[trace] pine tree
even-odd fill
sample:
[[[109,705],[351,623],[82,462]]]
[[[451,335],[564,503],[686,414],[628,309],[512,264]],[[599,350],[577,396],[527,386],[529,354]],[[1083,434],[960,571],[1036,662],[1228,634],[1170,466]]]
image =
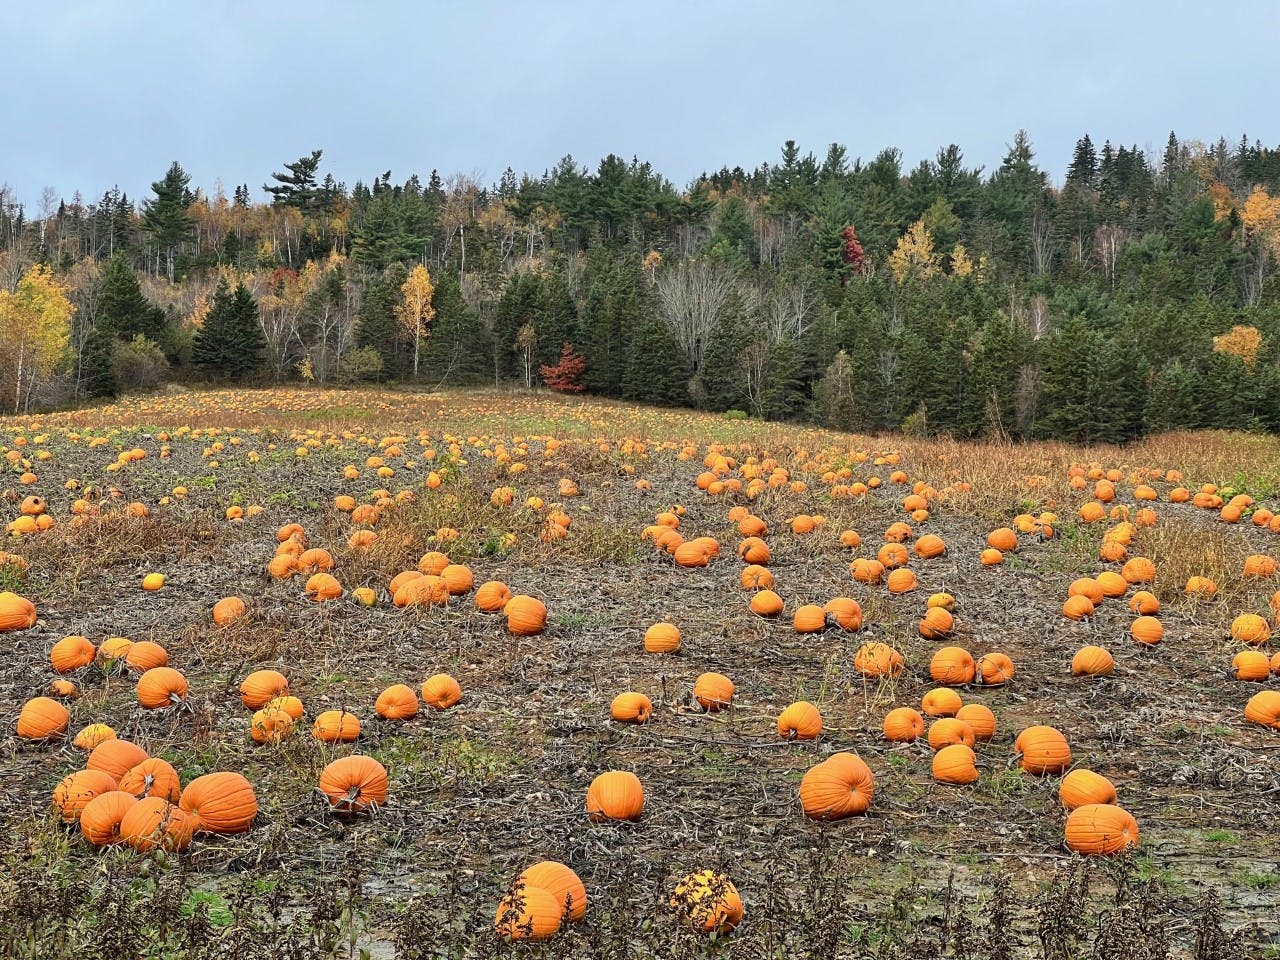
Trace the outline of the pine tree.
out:
[[[109,397],[115,396],[118,390],[113,360],[113,339],[99,326],[89,331],[84,341],[84,345],[77,358],[76,378],[81,395],[88,398]]]
[[[143,294],[138,279],[124,254],[118,254],[109,259],[103,271],[98,318],[98,326],[104,335],[126,341],[141,335],[164,346],[169,342],[165,313],[150,303]]]
[[[216,290],[211,307],[202,327],[196,333],[192,347],[192,362],[210,376],[239,380],[259,369],[263,362],[264,341],[257,314],[257,306],[249,290],[240,282],[233,291],[224,279]]]
[[[272,179],[277,181],[276,185],[264,184],[263,188],[272,198],[273,204],[296,207],[305,215],[318,211],[323,205],[322,191],[317,186],[317,171],[323,150],[314,150],[311,154],[292,163],[285,163],[286,173],[272,172]]]
[[[664,322],[654,316],[634,333],[629,346],[628,357],[622,377],[621,396],[626,400],[658,405],[680,405],[690,403],[689,383],[690,373],[687,364]]]
[[[168,279],[173,283],[177,274],[177,257],[181,245],[190,239],[194,221],[187,211],[194,199],[188,188],[190,177],[175,160],[163,178],[150,186],[156,197],[144,204],[143,228],[150,237],[158,262],[163,261]]]
[[[473,385],[492,378],[492,363],[493,349],[489,334],[474,311],[464,301],[456,277],[449,273],[441,275],[433,298],[436,314],[431,337],[424,343],[422,354],[422,375],[424,382],[433,385]]]

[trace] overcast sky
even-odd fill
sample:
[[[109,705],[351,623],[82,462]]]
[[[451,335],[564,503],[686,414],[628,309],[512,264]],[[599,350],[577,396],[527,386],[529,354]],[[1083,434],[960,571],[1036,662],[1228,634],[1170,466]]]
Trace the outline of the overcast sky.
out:
[[[318,147],[325,151],[321,169],[350,185],[390,169],[397,183],[413,172],[465,172],[494,183],[506,166],[539,174],[567,153],[593,168],[607,152],[646,159],[682,188],[702,171],[774,160],[788,137],[821,157],[832,140],[868,160],[887,144],[901,148],[908,169],[946,143],[959,143],[971,163],[994,167],[1018,128],[1028,129],[1041,164],[1060,180],[1078,136],[1161,149],[1171,128],[1184,138],[1280,141],[1279,3],[1268,0],[1216,2],[920,2],[840,0],[642,0],[432,0],[80,0],[12,1],[2,11],[6,87],[0,98],[0,175],[34,211],[43,187],[93,200],[115,183],[139,200],[176,158],[200,187],[248,183],[257,199],[272,170]]]

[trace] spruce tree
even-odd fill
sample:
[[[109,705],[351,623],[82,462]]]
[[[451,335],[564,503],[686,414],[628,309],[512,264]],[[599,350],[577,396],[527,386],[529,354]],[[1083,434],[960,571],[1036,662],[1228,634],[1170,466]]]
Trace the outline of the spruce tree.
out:
[[[109,259],[103,272],[97,325],[104,335],[127,341],[141,335],[164,346],[168,342],[166,318],[164,312],[150,303],[143,294],[137,278],[125,255],[117,254]]]
[[[476,314],[463,299],[457,279],[452,273],[440,274],[433,298],[436,316],[432,324],[430,335],[423,345],[421,359],[423,381],[431,385],[472,385],[483,382],[492,377],[492,345],[489,333]]]
[[[188,187],[191,178],[175,160],[163,179],[151,184],[155,197],[144,204],[143,227],[149,236],[158,261],[163,263],[166,274],[171,282],[176,279],[178,255],[181,245],[190,239],[194,221],[187,212],[194,198]]]
[[[690,403],[689,386],[690,372],[686,362],[664,322],[656,317],[652,317],[632,335],[621,385],[621,396],[628,400],[657,405],[680,405]]]
[[[90,330],[85,338],[84,345],[77,358],[76,376],[81,396],[90,398],[107,397],[115,396],[118,390],[113,360],[114,340],[99,326]]]
[[[196,332],[192,347],[192,362],[210,376],[240,380],[262,366],[265,343],[258,320],[256,304],[249,290],[240,282],[233,291],[224,280],[218,286],[209,312],[201,329]]]

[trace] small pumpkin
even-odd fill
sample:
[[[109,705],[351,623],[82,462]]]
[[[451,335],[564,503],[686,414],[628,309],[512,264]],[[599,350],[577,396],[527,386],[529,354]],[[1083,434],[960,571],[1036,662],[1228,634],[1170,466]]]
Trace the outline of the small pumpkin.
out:
[[[1232,674],[1235,679],[1243,681],[1264,681],[1269,678],[1271,671],[1270,662],[1266,654],[1256,650],[1242,650],[1235,655],[1232,661]]]
[[[756,592],[752,597],[749,603],[749,608],[759,616],[770,617],[777,616],[782,613],[784,605],[781,597],[772,590],[764,589]]]
[[[925,725],[924,720],[920,713],[912,708],[903,706],[890,710],[886,715],[882,723],[882,731],[885,739],[894,742],[912,742],[925,733]]]
[[[84,636],[73,635],[64,637],[55,644],[50,653],[50,660],[53,667],[58,673],[65,674],[89,665],[94,662],[96,655],[96,647]]]
[[[503,610],[507,620],[507,630],[515,636],[534,636],[542,633],[546,628],[547,608],[540,600],[531,596],[523,595],[516,595],[509,600]]]
[[[73,741],[73,745],[82,750],[90,751],[100,744],[116,737],[115,729],[104,723],[94,723],[86,726],[78,732]]]
[[[968,724],[974,732],[975,741],[984,742],[992,740],[996,731],[997,722],[994,714],[988,706],[976,703],[971,703],[962,705],[954,717]]]
[[[317,740],[328,743],[345,742],[353,742],[358,738],[361,728],[360,720],[356,715],[344,710],[329,710],[318,714],[313,725],[313,734]]]
[[[711,870],[705,870],[687,875],[676,884],[670,905],[682,922],[706,933],[728,934],[742,922],[744,910],[741,898],[735,886],[724,876]]]
[[[681,632],[675,624],[666,621],[652,624],[646,631],[644,637],[644,649],[650,653],[675,653],[680,649],[681,641]]]
[[[278,671],[265,669],[251,672],[240,685],[241,701],[246,708],[254,710],[264,707],[275,697],[289,694],[289,683],[287,678]]]
[[[146,709],[162,709],[184,702],[188,691],[188,683],[184,675],[178,670],[166,666],[150,668],[139,677],[136,688],[137,701]]]
[[[7,632],[26,629],[35,625],[37,618],[36,606],[30,601],[10,591],[2,591],[0,595],[0,632]]]
[[[1265,690],[1256,694],[1247,702],[1244,712],[1246,719],[1258,724],[1280,730],[1280,691],[1274,690]]]
[[[1002,685],[1012,680],[1016,672],[1014,664],[1009,656],[1000,652],[991,652],[980,657],[976,663],[976,678],[984,686],[997,686]]]
[[[716,712],[731,706],[735,688],[733,682],[722,674],[711,672],[707,672],[700,675],[695,682],[693,689],[693,698],[706,712]]]
[[[484,582],[475,592],[475,602],[478,609],[483,612],[501,612],[512,597],[512,593],[505,583],[495,580]]]
[[[931,767],[933,777],[937,782],[958,785],[966,785],[977,781],[980,776],[976,766],[976,755],[971,747],[963,743],[957,743],[943,747],[934,754]]]
[[[952,631],[954,627],[954,617],[949,610],[941,606],[928,607],[925,615],[921,620],[918,626],[918,631],[923,638],[930,640],[941,640],[946,638]]]
[[[236,596],[230,596],[217,601],[212,610],[212,618],[215,624],[221,626],[226,626],[245,615],[247,609],[244,601]]]
[[[1161,606],[1159,600],[1152,592],[1144,590],[1136,592],[1129,600],[1129,610],[1141,616],[1153,616],[1159,613]]]
[[[855,654],[854,663],[855,670],[864,677],[874,678],[899,676],[904,667],[904,659],[901,653],[887,644],[880,642],[870,642],[862,645]]]
[[[976,675],[976,664],[971,654],[965,649],[955,646],[950,646],[939,649],[930,661],[930,675],[936,683],[955,686],[971,684],[974,680]]]
[[[1159,619],[1153,616],[1140,616],[1134,620],[1130,628],[1130,635],[1133,640],[1141,645],[1152,646],[1158,645],[1162,641],[1164,634],[1163,627]]]
[[[957,717],[943,717],[930,724],[928,731],[928,740],[930,747],[936,751],[943,747],[956,743],[963,743],[972,748],[976,742],[976,737],[971,725]]]
[[[959,693],[948,687],[941,687],[930,690],[922,697],[921,708],[925,714],[932,717],[955,716],[964,704]]]
[[[793,627],[796,632],[801,634],[822,632],[826,626],[826,614],[822,607],[812,604],[806,604],[798,607],[793,617]]]
[[[154,797],[177,803],[181,793],[181,785],[178,773],[167,761],[156,757],[148,757],[132,767],[119,779],[118,788],[139,798]]]
[[[1251,645],[1263,645],[1270,639],[1271,629],[1266,619],[1256,614],[1245,613],[1237,616],[1232,622],[1229,633],[1234,641]]]
[[[837,624],[841,629],[852,632],[860,630],[863,624],[863,614],[861,606],[856,600],[846,597],[835,597],[828,601],[822,608],[823,612]]]
[[[1076,652],[1072,660],[1071,669],[1074,676],[1107,676],[1114,670],[1114,661],[1111,655],[1105,648],[1095,645],[1086,645]]]

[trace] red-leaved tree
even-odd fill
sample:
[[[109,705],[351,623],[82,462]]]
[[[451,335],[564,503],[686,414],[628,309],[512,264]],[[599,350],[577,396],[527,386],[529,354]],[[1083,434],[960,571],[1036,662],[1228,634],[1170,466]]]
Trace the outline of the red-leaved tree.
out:
[[[563,345],[559,362],[554,365],[540,365],[539,371],[544,384],[551,389],[558,392],[577,393],[586,389],[578,380],[586,368],[586,360],[574,351],[573,346],[566,341]]]
[[[861,276],[864,270],[864,251],[856,235],[856,231],[853,225],[849,225],[842,229],[841,235],[843,243],[841,254],[842,258],[850,273]]]

